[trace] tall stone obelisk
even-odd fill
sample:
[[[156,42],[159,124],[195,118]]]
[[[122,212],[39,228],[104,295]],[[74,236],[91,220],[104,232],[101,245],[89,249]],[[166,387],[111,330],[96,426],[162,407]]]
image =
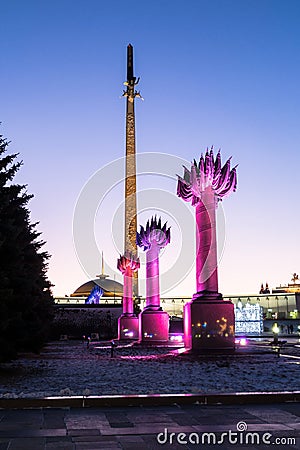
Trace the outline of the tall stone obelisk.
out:
[[[141,97],[140,93],[134,90],[139,81],[133,74],[133,48],[130,43],[127,47],[127,81],[124,83],[127,87],[126,91],[123,92],[123,96],[127,97],[126,112],[126,157],[125,190],[125,218],[124,241],[124,254],[129,252],[135,257],[137,257],[137,246],[136,242],[137,222],[136,182],[136,156],[135,133],[135,116],[134,103],[135,97]],[[134,296],[138,296],[138,271],[134,272],[133,285],[133,292]]]

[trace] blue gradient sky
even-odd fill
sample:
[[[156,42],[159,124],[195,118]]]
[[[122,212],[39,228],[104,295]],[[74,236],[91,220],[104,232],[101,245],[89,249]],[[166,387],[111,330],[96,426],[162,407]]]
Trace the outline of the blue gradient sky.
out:
[[[96,170],[124,154],[125,100],[120,98],[126,73],[126,46],[130,41],[134,46],[136,75],[141,77],[140,88],[145,101],[137,103],[137,152],[164,152],[190,160],[212,145],[222,149],[223,160],[232,154],[234,164],[238,163],[238,191],[223,202],[226,221],[226,244],[219,270],[220,291],[224,293],[256,293],[261,283],[267,281],[273,286],[290,281],[291,273],[300,271],[299,257],[300,251],[299,235],[300,97],[300,3],[296,0],[186,0],[158,0],[134,2],[91,0],[52,0],[46,1],[0,0],[1,18],[0,52],[1,56],[1,96],[0,107],[1,133],[12,141],[10,151],[19,151],[24,165],[16,181],[27,183],[29,192],[36,195],[30,204],[33,221],[39,220],[48,251],[52,254],[49,273],[56,294],[68,294],[87,278],[76,257],[72,237],[72,219],[76,200],[83,186]],[[193,275],[171,292],[175,295],[191,295],[194,291],[194,279]],[[108,259],[115,262],[119,251],[106,239],[103,243],[97,238],[98,246],[104,248]],[[111,203],[117,207],[122,201],[122,189],[118,188],[112,195]],[[98,234],[111,213],[108,205],[107,214],[96,221]],[[166,248],[164,265],[169,263]],[[169,258],[175,257],[170,249]]]

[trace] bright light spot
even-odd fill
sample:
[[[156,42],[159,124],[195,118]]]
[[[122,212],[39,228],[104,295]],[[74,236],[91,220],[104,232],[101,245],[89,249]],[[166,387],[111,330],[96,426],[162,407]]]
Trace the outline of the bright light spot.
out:
[[[123,334],[127,337],[133,337],[134,333],[131,331],[127,331],[127,332]]]
[[[152,338],[153,336],[153,334],[148,334],[146,331],[144,334],[145,339],[146,338]]]
[[[176,351],[178,354],[182,353],[186,351],[186,348],[182,347],[184,348],[177,349]]]
[[[170,341],[181,342],[183,341],[183,336],[181,335],[173,335],[170,337]]]

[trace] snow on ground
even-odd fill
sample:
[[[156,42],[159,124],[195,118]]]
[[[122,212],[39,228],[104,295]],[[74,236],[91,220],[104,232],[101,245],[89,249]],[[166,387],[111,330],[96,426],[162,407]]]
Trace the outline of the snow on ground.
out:
[[[24,355],[17,361],[0,365],[0,397],[35,397],[77,395],[154,394],[165,393],[222,393],[256,391],[291,391],[300,390],[300,348],[290,347],[282,351],[285,356],[277,357],[269,348],[253,345],[246,352],[237,351],[235,355],[227,356],[194,356],[179,354],[173,350],[165,348],[116,347],[114,358],[110,358],[110,345],[101,343],[91,343],[89,350],[85,344],[75,341],[57,342],[49,344],[40,355]]]

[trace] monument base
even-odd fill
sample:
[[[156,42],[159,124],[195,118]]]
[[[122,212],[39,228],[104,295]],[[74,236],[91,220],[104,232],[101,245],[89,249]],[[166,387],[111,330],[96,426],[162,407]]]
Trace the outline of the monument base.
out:
[[[221,294],[216,293],[200,293],[194,295],[192,301],[186,304],[184,308],[184,331],[185,347],[193,351],[201,353],[217,352],[224,353],[234,352],[235,347],[235,341],[234,326],[235,322],[234,315],[234,304],[230,301],[224,301]]]
[[[154,344],[168,342],[169,334],[169,317],[168,313],[164,311],[160,308],[156,309],[155,307],[148,307],[143,310],[139,315],[139,340],[141,343]]]
[[[121,340],[137,340],[139,337],[139,318],[134,315],[130,315],[122,314],[118,319],[118,339]]]

